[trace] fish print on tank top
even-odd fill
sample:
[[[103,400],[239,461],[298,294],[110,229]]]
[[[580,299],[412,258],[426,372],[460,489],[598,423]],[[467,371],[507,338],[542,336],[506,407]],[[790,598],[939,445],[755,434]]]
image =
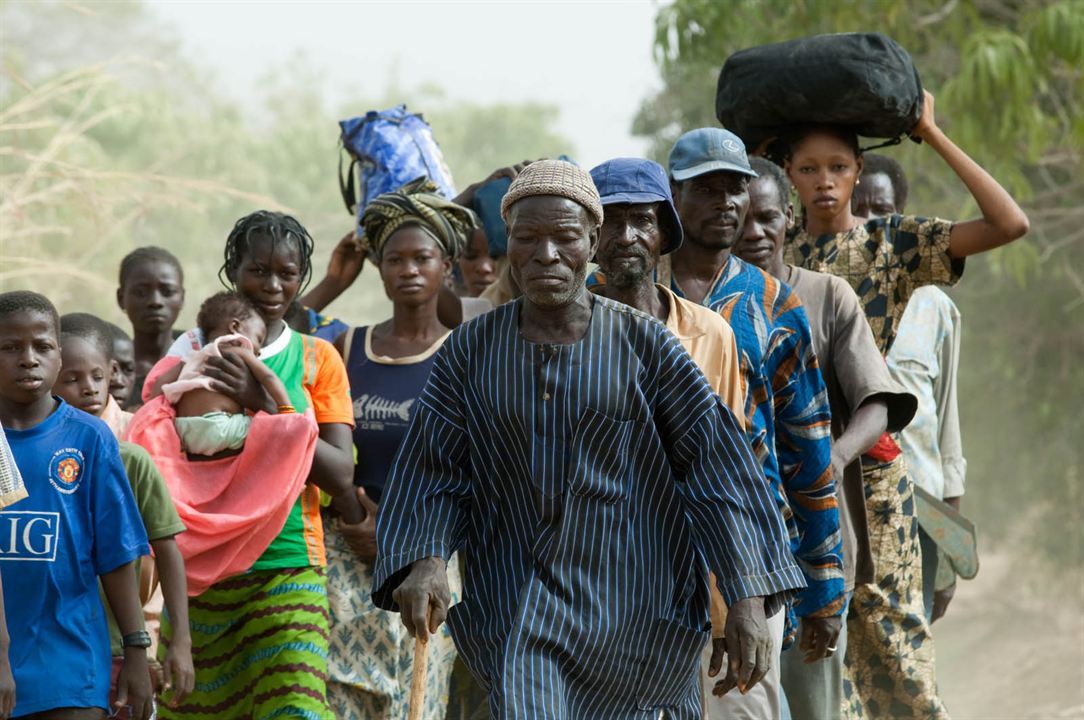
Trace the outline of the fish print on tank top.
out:
[[[355,421],[358,428],[365,430],[383,430],[389,426],[400,426],[405,428],[411,419],[410,411],[415,402],[413,398],[401,401],[392,400],[375,394],[364,394],[354,399],[353,404]]]
[[[392,358],[376,354],[372,349],[372,327],[362,327],[352,331],[344,345],[355,423],[353,436],[358,455],[354,476],[355,485],[362,487],[368,496],[378,502],[383,489],[385,478],[415,410],[416,401],[426,384],[437,350],[443,344],[446,334],[420,354],[399,358]]]

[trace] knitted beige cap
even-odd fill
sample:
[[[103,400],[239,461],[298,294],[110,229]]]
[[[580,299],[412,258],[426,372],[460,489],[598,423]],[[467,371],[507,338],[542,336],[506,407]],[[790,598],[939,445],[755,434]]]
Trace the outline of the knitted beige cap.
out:
[[[501,203],[502,218],[507,222],[510,207],[517,201],[526,197],[539,196],[557,196],[569,199],[583,206],[594,218],[600,227],[603,221],[603,211],[600,196],[589,173],[574,163],[560,160],[549,159],[530,163],[512,182]]]

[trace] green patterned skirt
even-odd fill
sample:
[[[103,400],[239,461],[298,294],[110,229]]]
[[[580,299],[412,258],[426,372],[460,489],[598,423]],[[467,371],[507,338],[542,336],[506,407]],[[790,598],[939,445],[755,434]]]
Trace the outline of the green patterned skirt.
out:
[[[255,571],[223,580],[199,596],[188,599],[196,690],[177,708],[169,708],[170,695],[166,693],[157,714],[163,720],[203,718],[218,720],[268,720],[275,718],[326,720],[331,717],[326,697],[328,638],[328,609],[325,571],[319,567]],[[162,638],[167,643],[173,632],[167,617],[162,618]],[[159,658],[164,659],[165,646],[159,645]]]

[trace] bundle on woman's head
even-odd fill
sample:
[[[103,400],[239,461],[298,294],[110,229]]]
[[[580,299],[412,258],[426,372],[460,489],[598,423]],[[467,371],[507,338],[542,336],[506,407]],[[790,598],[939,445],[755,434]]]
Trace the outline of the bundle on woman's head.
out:
[[[379,263],[388,239],[398,230],[406,226],[416,226],[431,235],[448,258],[455,262],[470,233],[480,223],[474,212],[451,201],[438,193],[436,185],[426,177],[419,177],[395,191],[377,196],[365,209],[361,219],[362,233],[360,240],[374,262]]]

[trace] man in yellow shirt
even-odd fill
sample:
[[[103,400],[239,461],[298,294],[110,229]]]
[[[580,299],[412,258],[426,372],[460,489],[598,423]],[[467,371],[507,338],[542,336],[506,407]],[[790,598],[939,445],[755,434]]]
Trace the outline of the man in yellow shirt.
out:
[[[605,215],[596,256],[600,271],[590,276],[588,283],[596,293],[631,306],[661,321],[679,341],[703,373],[711,386],[744,428],[749,427],[745,414],[746,398],[734,333],[727,321],[716,311],[678,296],[670,290],[669,265],[664,262],[660,268],[660,257],[674,251],[684,239],[679,217],[674,206],[666,173],[658,163],[643,159],[619,158],[603,163],[590,171],[600,195]],[[726,622],[726,607],[712,580],[712,636],[722,637]],[[767,680],[769,686],[778,686],[778,667],[773,667]],[[711,658],[709,649],[704,649],[705,670]]]
[[[670,194],[669,181],[663,168],[650,160],[618,157],[591,169],[591,176],[600,194],[605,214],[596,259],[602,273],[594,273],[588,281],[596,293],[631,306],[661,321],[677,338],[704,374],[710,385],[743,426],[745,422],[745,389],[742,383],[734,333],[724,318],[709,308],[677,296],[667,286],[668,282],[654,282],[660,256],[675,250],[682,243],[682,228]]]

